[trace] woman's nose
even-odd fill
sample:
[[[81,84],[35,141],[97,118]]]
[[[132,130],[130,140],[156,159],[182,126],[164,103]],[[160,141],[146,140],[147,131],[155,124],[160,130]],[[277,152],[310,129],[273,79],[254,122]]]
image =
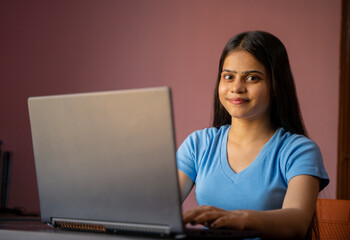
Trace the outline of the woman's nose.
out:
[[[231,92],[234,93],[244,93],[246,90],[244,82],[241,80],[237,79],[236,81],[232,82],[231,88]]]

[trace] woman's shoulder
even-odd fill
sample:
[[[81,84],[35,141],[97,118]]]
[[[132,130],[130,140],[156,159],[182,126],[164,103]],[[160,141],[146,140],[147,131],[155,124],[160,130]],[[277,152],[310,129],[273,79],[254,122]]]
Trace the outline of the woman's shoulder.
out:
[[[188,136],[191,138],[202,139],[206,139],[206,140],[215,138],[220,137],[226,134],[226,133],[230,127],[230,125],[224,125],[219,128],[214,127],[204,128],[193,132]]]
[[[211,127],[198,130],[191,133],[184,141],[180,146],[177,152],[178,158],[181,159],[184,155],[189,156],[197,161],[198,166],[202,160],[204,155],[208,152],[215,153],[220,152],[220,148],[221,144],[227,135],[226,136],[229,126],[223,126],[219,128]]]
[[[277,145],[278,145],[280,150],[291,153],[292,152],[303,149],[303,150],[312,149],[318,152],[320,151],[318,146],[314,141],[307,137],[303,135],[292,133],[282,128],[279,128],[276,133],[276,137],[275,141]]]
[[[196,146],[200,148],[206,148],[207,146],[212,144],[216,142],[221,139],[223,139],[228,130],[230,126],[228,125],[224,125],[219,128],[211,127],[198,130],[195,131],[188,135],[188,136],[181,145],[185,145],[192,146],[192,148]]]
[[[290,131],[287,131],[283,128],[279,128],[276,133],[277,135],[277,139],[281,141],[285,144],[289,145],[308,144],[316,145],[316,143],[314,141],[307,137],[303,135],[289,132]]]

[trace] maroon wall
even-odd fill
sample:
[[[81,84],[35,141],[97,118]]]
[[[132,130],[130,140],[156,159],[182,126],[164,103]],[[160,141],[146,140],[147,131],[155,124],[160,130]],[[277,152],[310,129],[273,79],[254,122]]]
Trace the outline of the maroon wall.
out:
[[[285,44],[289,53],[305,123],[311,137],[319,144],[332,182],[324,192],[323,197],[335,198],[336,188],[336,172],[340,28],[341,0],[263,0],[259,1],[247,0],[146,0],[0,0],[0,139],[4,141],[4,148],[14,152],[10,199],[10,207],[20,206],[28,210],[38,210],[39,207],[26,99],[31,96],[158,86],[171,86],[173,90],[175,122],[178,145],[190,132],[210,125],[213,89],[217,72],[218,59],[223,46],[230,36],[245,30],[266,30],[278,36]],[[186,206],[192,206],[191,200]]]

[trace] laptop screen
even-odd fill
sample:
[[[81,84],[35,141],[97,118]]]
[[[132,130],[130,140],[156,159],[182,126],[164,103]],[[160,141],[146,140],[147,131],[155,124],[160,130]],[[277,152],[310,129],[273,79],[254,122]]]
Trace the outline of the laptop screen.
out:
[[[178,187],[175,153],[176,149],[175,144],[172,109],[171,92],[168,87],[155,88],[61,95],[41,97],[31,97],[28,101],[33,143],[42,221],[53,224],[62,221],[84,223],[107,223],[111,226],[136,227],[156,229],[167,232],[176,233],[183,231],[181,216],[181,202]]]

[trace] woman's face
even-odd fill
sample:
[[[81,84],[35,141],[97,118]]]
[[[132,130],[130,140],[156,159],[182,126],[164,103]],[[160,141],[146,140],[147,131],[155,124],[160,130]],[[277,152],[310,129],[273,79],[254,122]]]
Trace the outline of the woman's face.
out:
[[[263,64],[260,63],[253,55],[248,52],[243,50],[235,51],[228,54],[224,61],[218,90],[220,102],[225,108],[231,116],[233,121],[235,119],[258,120],[269,120],[269,89],[268,87],[269,75]]]

